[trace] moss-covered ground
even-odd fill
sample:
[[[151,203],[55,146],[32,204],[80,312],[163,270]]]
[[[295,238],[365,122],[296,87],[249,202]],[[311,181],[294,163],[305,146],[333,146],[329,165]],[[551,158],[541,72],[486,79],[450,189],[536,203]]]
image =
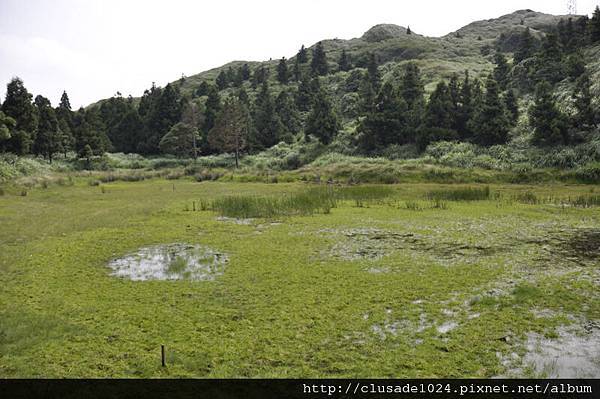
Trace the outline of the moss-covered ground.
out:
[[[238,221],[220,217],[209,210],[193,210],[194,204],[230,195],[274,196],[306,190],[308,183],[270,184],[152,180],[91,185],[77,179],[74,185],[32,189],[24,196],[8,192],[0,198],[0,377],[488,377],[507,373],[501,357],[522,351],[518,344],[530,332],[552,336],[560,325],[600,319],[598,240],[600,209],[546,204],[524,204],[513,199],[528,191],[540,197],[566,198],[598,192],[598,187],[555,185],[544,186],[492,185],[489,200],[429,202],[427,193],[449,187],[435,184],[396,184],[388,197],[371,201],[342,200],[327,214]],[[111,276],[108,261],[149,245],[178,242],[203,245],[229,255],[225,272],[212,281],[131,281]],[[167,350],[167,367],[161,367],[160,348],[164,344]]]

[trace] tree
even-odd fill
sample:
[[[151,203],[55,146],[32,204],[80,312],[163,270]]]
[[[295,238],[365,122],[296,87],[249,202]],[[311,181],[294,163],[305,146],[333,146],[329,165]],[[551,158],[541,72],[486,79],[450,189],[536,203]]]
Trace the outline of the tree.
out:
[[[376,104],[372,111],[362,120],[358,130],[361,134],[360,139],[360,145],[365,151],[369,152],[394,144],[405,144],[411,141],[412,138],[408,137],[406,118],[407,105],[396,89],[388,82],[383,85],[376,99]]]
[[[311,110],[306,121],[305,133],[307,137],[311,135],[317,138],[324,144],[329,144],[337,133],[340,128],[340,124],[336,114],[333,109],[332,105],[325,90],[317,83],[319,89],[315,94]]]
[[[244,104],[237,99],[229,97],[226,101],[213,129],[209,133],[209,141],[211,146],[225,152],[233,152],[235,155],[235,163],[237,169],[239,166],[239,158],[242,151],[246,149],[249,123],[249,113]]]
[[[519,119],[519,109],[518,100],[513,90],[508,90],[504,97],[504,101],[505,107],[508,112],[510,123],[513,127]]]
[[[282,90],[277,97],[275,108],[278,117],[282,124],[284,129],[282,137],[283,136],[284,141],[289,142],[293,142],[293,136],[301,130],[301,119],[295,102],[293,93],[289,90]]]
[[[209,88],[209,84],[205,81],[202,81],[198,87],[196,91],[196,95],[200,97],[202,96],[206,96],[208,93]]]
[[[304,112],[309,111],[312,103],[315,92],[316,87],[314,85],[317,81],[309,79],[308,74],[302,74],[298,87],[298,91],[296,93],[296,105],[299,110]]]
[[[289,81],[289,72],[286,59],[284,56],[280,61],[277,68],[277,75],[278,81],[282,84],[287,85]]]
[[[409,35],[413,34],[412,33],[410,26],[409,25],[406,31],[406,34]]]
[[[246,63],[244,63],[241,67],[240,71],[241,71],[242,80],[245,81],[249,80],[251,75],[250,69],[248,64]]]
[[[569,143],[568,128],[565,117],[557,107],[552,95],[552,86],[547,82],[541,82],[536,87],[534,103],[529,110],[529,118],[533,131],[533,136],[532,141],[534,145],[541,146],[551,146],[561,144],[565,144]]]
[[[530,31],[529,27],[527,27],[520,36],[519,41],[518,47],[514,54],[514,63],[517,64],[526,59],[530,58],[534,55],[535,51],[535,40]]]
[[[432,93],[426,106],[423,120],[423,124],[419,130],[417,141],[420,149],[425,149],[429,143],[442,140],[453,140],[457,138],[457,132],[452,129],[453,125],[453,105],[448,86],[443,80],[437,84],[435,89]]]
[[[76,141],[76,149],[80,157],[89,159],[92,155],[102,155],[107,148],[108,140],[103,130],[102,121],[97,108],[91,108],[87,110],[80,108],[74,115],[74,130]]]
[[[37,119],[36,110],[32,102],[32,96],[25,87],[22,80],[17,77],[8,82],[6,96],[1,109],[5,115],[15,120],[16,125],[12,134],[8,142],[7,149],[14,152],[19,155],[23,155],[29,152],[31,145],[35,139],[37,127]]]
[[[124,116],[114,128],[115,135],[120,138],[118,143],[113,143],[113,145],[118,145],[121,150],[125,153],[129,153],[144,152],[144,147],[143,143],[145,139],[144,135],[145,129],[144,123],[136,108],[132,107]]]
[[[506,58],[502,53],[496,53],[494,59],[495,67],[493,73],[494,78],[502,90],[506,89],[508,81],[508,75],[510,68]]]
[[[381,82],[381,78],[379,73],[377,61],[376,57],[374,53],[369,53],[368,57],[367,68],[367,76],[375,92],[379,92]]]
[[[504,104],[501,100],[499,86],[495,79],[491,76],[486,79],[486,91],[482,103],[477,105],[473,118],[469,123],[469,128],[473,133],[473,140],[477,143],[484,146],[490,146],[498,144],[505,144],[508,140],[508,135],[510,128],[510,122],[507,116],[507,112]]]
[[[151,154],[155,154],[159,152],[159,143],[162,137],[181,119],[182,105],[181,97],[178,88],[168,83],[161,92],[149,114],[147,120],[147,126],[149,133],[144,146],[144,153]]]
[[[194,157],[196,152],[195,144],[199,140],[198,131],[195,127],[185,123],[179,122],[173,126],[165,136],[164,135],[160,141],[159,146],[161,152],[174,155],[181,157],[187,157],[191,156]]]
[[[254,72],[252,78],[252,87],[255,89],[262,85],[266,80],[267,82],[268,78],[269,73],[268,69],[263,66],[262,66],[254,70]]]
[[[302,45],[296,56],[296,58],[299,64],[304,64],[308,62],[308,55],[304,45]]]
[[[223,90],[228,87],[229,83],[227,75],[225,71],[221,70],[219,74],[218,74],[215,82],[219,90]]]
[[[43,155],[46,158],[52,163],[53,155],[63,149],[62,148],[61,134],[55,112],[51,105],[50,101],[46,98],[40,95],[36,96],[34,103],[37,109],[38,119],[38,129],[33,148],[35,153]]]
[[[311,68],[313,75],[318,76],[323,76],[328,74],[328,67],[326,55],[322,42],[318,42],[314,48],[312,53]]]
[[[207,99],[205,103],[204,120],[202,124],[202,131],[209,132],[214,126],[217,117],[221,110],[221,101],[218,90],[215,86],[211,85],[209,88],[208,95]],[[209,149],[209,144],[207,140],[207,135],[203,135],[201,143],[201,148],[205,149]]]
[[[69,98],[65,90],[62,93],[59,106],[55,109],[60,131],[62,135],[61,138],[61,144],[62,150],[66,159],[67,152],[75,148],[75,139],[73,135],[73,113],[71,107]]]
[[[590,89],[591,85],[591,81],[588,73],[585,73],[576,80],[576,86],[573,95],[574,104],[577,111],[577,113],[574,118],[575,125],[582,128],[588,128],[594,125],[596,121],[596,113],[592,103],[592,97]]]
[[[12,118],[4,114],[4,112],[0,111],[0,151],[4,151],[4,148],[6,144],[11,137],[12,132],[16,125],[16,121]]]
[[[345,49],[341,52],[340,58],[338,62],[339,70],[340,71],[348,71],[353,68],[352,67],[351,63],[350,58]]]
[[[184,106],[182,113],[181,122],[185,124],[195,131],[195,134],[192,135],[192,155],[195,161],[197,159],[199,151],[200,140],[199,139],[201,123],[201,117],[200,110],[197,104],[193,101],[188,101]],[[243,91],[243,88],[240,88],[240,91]]]
[[[282,135],[283,129],[282,123],[277,114],[272,96],[271,96],[268,82],[264,81],[254,103],[254,113],[253,118],[255,131],[253,131],[254,135],[251,144],[254,149],[266,149],[278,143]]]
[[[424,90],[424,86],[422,80],[420,71],[416,64],[412,63],[408,63],[405,68],[404,74],[402,77],[399,92],[407,107],[407,128],[412,131],[415,132],[421,124],[425,107]]]
[[[594,11],[593,16],[589,23],[590,38],[593,43],[599,42],[600,40],[600,6],[596,6],[595,10]]]

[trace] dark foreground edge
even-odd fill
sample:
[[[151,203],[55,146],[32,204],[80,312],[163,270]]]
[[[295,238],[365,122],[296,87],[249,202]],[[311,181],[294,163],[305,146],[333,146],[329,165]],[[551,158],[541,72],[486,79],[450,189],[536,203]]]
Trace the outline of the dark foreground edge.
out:
[[[414,380],[328,379],[319,380],[311,379],[280,379],[276,380],[256,379],[224,379],[220,380],[190,379],[168,380],[162,379],[140,380],[93,379],[73,380],[37,379],[30,380],[20,379],[0,379],[0,398],[14,399],[27,398],[209,398],[345,398],[404,398],[421,397],[446,398],[600,398],[600,380],[581,379],[577,380],[545,380],[505,379],[483,380],[468,379],[456,380]]]

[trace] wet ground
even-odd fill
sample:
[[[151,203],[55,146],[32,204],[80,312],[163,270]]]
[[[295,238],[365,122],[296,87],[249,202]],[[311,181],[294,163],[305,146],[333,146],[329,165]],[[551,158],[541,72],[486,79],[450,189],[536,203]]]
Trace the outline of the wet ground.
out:
[[[157,280],[182,280],[201,281],[212,280],[223,273],[228,257],[224,254],[204,246],[178,243],[174,243],[141,248],[136,252],[111,261],[108,266],[113,270],[111,275],[136,281]]]

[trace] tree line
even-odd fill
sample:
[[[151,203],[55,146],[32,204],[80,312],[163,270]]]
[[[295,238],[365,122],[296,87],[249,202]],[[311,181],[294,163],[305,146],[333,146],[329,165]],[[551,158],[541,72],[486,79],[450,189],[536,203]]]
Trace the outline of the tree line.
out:
[[[227,152],[235,154],[237,162],[241,154],[258,152],[283,141],[290,143],[302,137],[328,144],[334,141],[344,122],[353,119],[357,126],[354,143],[362,154],[375,154],[392,145],[414,144],[423,151],[430,143],[442,140],[468,141],[484,146],[503,144],[510,140],[510,132],[519,119],[519,102],[525,96],[533,96],[533,105],[526,110],[533,133],[531,142],[538,147],[581,142],[598,121],[598,114],[593,106],[590,75],[585,66],[582,53],[584,46],[600,42],[600,9],[596,8],[593,18],[584,17],[560,21],[556,30],[539,39],[534,37],[528,27],[522,30],[510,62],[499,47],[494,53],[494,70],[481,80],[472,78],[467,72],[439,82],[431,94],[426,96],[421,72],[415,63],[406,63],[399,79],[385,81],[381,78],[377,54],[369,53],[354,61],[350,52],[342,50],[337,60],[330,62],[324,44],[319,42],[310,51],[303,46],[291,60],[282,57],[273,73],[264,65],[252,68],[247,64],[222,70],[212,82],[204,80],[190,95],[183,95],[181,89],[185,78],[161,88],[153,84],[138,100],[119,94],[85,109],[72,110],[68,95],[64,92],[57,107],[53,107],[48,99],[40,95],[33,97],[18,77],[8,83],[6,97],[0,108],[0,151],[44,156],[51,161],[57,155],[75,151],[79,157],[88,158],[110,151],[148,155],[167,154],[189,157]],[[553,95],[554,86],[566,78],[573,83],[572,103],[575,111],[568,115],[559,107]],[[327,81],[327,75],[341,71],[347,72],[342,95],[352,100],[351,111],[342,110]]]

